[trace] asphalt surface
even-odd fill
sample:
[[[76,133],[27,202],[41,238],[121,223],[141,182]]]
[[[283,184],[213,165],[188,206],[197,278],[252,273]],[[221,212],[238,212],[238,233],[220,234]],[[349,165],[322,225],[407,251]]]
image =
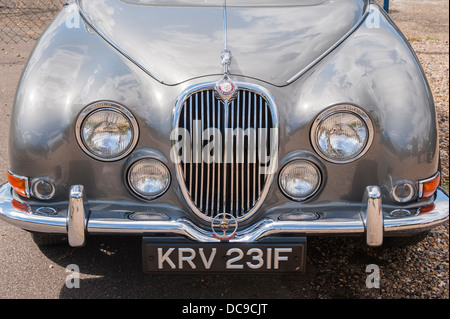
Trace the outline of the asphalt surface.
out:
[[[89,237],[87,246],[82,248],[72,248],[67,245],[52,247],[39,247],[33,242],[29,233],[0,221],[0,299],[62,299],[81,298],[85,299],[110,298],[116,299],[141,298],[167,299],[172,298],[188,299],[219,298],[244,299],[253,298],[272,299],[351,298],[385,298],[387,290],[399,283],[405,281],[404,269],[408,269],[414,261],[402,256],[417,253],[418,264],[427,259],[429,255],[420,255],[424,246],[408,249],[393,250],[373,249],[366,247],[361,238],[308,238],[307,270],[304,274],[288,275],[235,275],[225,274],[203,275],[151,275],[143,273],[141,267],[141,245],[140,238],[132,237]],[[27,58],[34,43],[0,45],[0,185],[6,181],[4,173],[8,167],[8,135],[10,116],[16,87]],[[381,268],[381,289],[367,287],[366,280],[369,274],[366,270],[367,266],[376,264]],[[79,288],[71,288],[67,283],[69,273],[65,269],[75,264],[80,271]],[[442,263],[443,271],[447,273],[447,282],[438,289],[442,296],[448,298],[448,252],[447,250],[446,263]],[[413,287],[417,291],[427,291],[438,286],[434,283],[420,287]],[[445,240],[438,231],[433,238]],[[395,267],[389,266],[395,262]]]

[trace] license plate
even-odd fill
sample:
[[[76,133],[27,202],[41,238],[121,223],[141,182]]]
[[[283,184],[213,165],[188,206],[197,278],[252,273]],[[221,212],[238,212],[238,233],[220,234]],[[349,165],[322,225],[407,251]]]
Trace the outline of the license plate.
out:
[[[144,237],[142,244],[143,271],[151,273],[156,272],[304,272],[306,257],[306,238],[283,239],[273,239],[255,243],[235,243],[231,242],[221,243],[200,243],[174,238],[162,238]]]

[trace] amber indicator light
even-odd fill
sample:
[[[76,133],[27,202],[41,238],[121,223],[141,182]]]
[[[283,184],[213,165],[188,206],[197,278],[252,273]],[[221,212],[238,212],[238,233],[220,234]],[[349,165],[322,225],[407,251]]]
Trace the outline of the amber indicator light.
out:
[[[29,197],[28,184],[28,178],[13,175],[11,172],[7,171],[7,176],[9,184],[11,185],[18,194],[25,197]]]
[[[433,178],[426,181],[421,182],[422,186],[422,191],[420,199],[423,199],[431,197],[434,194],[438,187],[440,182],[440,173],[438,172],[436,176]]]

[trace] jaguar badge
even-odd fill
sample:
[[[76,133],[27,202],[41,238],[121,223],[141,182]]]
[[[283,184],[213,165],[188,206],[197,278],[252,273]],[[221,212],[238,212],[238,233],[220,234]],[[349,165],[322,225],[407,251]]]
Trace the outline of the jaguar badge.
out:
[[[215,216],[211,224],[212,229],[214,237],[222,241],[227,241],[235,237],[238,224],[235,218],[230,214],[226,213],[222,213]]]
[[[235,83],[225,74],[222,78],[222,79],[217,82],[215,86],[215,89],[217,94],[220,99],[224,101],[228,101],[234,98],[237,90],[237,87]]]

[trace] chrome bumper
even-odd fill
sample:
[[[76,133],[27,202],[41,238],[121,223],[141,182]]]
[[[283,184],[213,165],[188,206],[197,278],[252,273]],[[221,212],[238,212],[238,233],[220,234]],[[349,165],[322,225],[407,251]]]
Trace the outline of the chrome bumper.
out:
[[[74,247],[83,246],[87,234],[97,235],[104,234],[129,234],[133,235],[166,234],[177,235],[201,242],[215,242],[219,240],[212,236],[212,232],[201,228],[184,218],[179,218],[175,220],[141,221],[131,220],[127,217],[130,212],[116,213],[111,218],[107,214],[89,211],[83,187],[77,184],[71,188],[68,207],[54,215],[41,213],[50,207],[39,207],[32,210],[26,208],[26,205],[16,200],[11,186],[7,183],[0,186],[0,218],[16,226],[26,230],[38,232],[68,234],[69,244]],[[371,246],[378,246],[382,244],[383,236],[391,236],[401,234],[414,233],[429,230],[447,221],[449,214],[449,197],[440,189],[436,192],[434,203],[434,208],[428,212],[407,217],[396,218],[389,215],[393,208],[386,209],[382,206],[380,189],[376,186],[368,186],[360,210],[356,212],[320,212],[320,218],[313,220],[281,220],[271,217],[262,219],[250,227],[239,231],[231,241],[236,242],[255,242],[265,237],[286,234],[298,234],[303,236],[322,235],[365,235],[367,244]]]

